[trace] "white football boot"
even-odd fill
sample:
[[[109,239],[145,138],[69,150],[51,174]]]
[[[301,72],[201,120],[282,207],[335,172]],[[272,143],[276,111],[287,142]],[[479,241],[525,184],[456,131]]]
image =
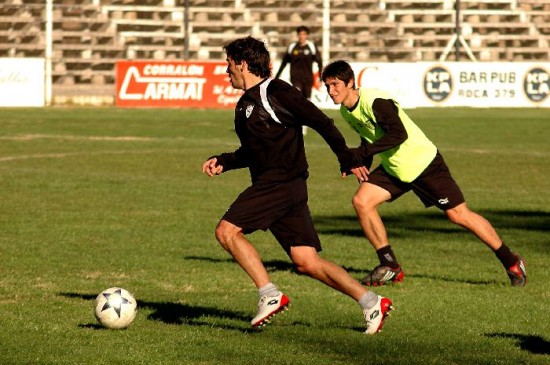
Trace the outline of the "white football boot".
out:
[[[370,309],[364,309],[363,312],[366,322],[366,329],[365,333],[370,335],[380,332],[384,324],[385,319],[394,308],[390,299],[382,296],[378,295],[378,301],[376,305]]]
[[[258,311],[256,316],[252,319],[251,323],[252,327],[257,327],[262,326],[269,323],[271,317],[281,311],[286,310],[290,303],[289,298],[281,292],[280,292],[278,296],[273,297],[269,297],[265,296],[261,297],[258,304]]]

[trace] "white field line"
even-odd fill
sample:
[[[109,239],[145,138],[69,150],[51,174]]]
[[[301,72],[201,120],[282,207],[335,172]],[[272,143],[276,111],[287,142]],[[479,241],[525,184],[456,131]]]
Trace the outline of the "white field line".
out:
[[[72,141],[97,141],[120,142],[137,142],[168,141],[179,141],[190,140],[190,138],[184,137],[149,137],[127,136],[88,136],[66,135],[32,134],[23,134],[25,135],[7,136],[0,136],[0,140],[13,141],[31,141],[43,139],[50,139]],[[84,152],[52,153],[10,156],[6,156],[0,157],[0,163],[5,162],[21,160],[59,158],[63,158],[76,156],[95,155],[122,154],[143,154],[163,152],[169,152],[182,153],[184,149],[173,149],[169,150],[163,149],[150,149],[146,150],[138,150],[124,151],[116,150],[106,151]],[[232,143],[209,140],[214,144],[218,146],[224,145],[231,146],[235,145]]]
[[[64,158],[78,156],[103,155],[130,154],[145,154],[162,152],[165,153],[171,151],[163,150],[140,150],[122,151],[107,151],[85,152],[63,153],[54,153],[36,154],[28,155],[10,156],[0,157],[0,163],[5,162],[23,160],[37,159],[60,158]],[[180,150],[174,150],[171,152],[183,152]]]
[[[26,135],[6,136],[1,136],[0,140],[25,141],[30,141],[40,139],[48,139],[71,140],[98,141],[146,141],[163,140],[160,138],[145,137],[129,136],[86,136],[64,135],[57,135],[35,134],[24,134]]]
[[[497,155],[516,155],[536,157],[544,157],[550,155],[550,153],[543,151],[528,150],[520,151],[512,149],[493,149],[495,150],[487,149],[469,149],[455,148],[451,147],[442,149],[444,157],[447,152],[465,153],[483,155],[488,155],[492,154]]]
[[[162,137],[164,138],[154,137],[122,136],[88,136],[66,135],[32,134],[23,134],[25,135],[5,136],[0,136],[0,140],[17,141],[30,141],[42,139],[52,139],[74,141],[102,141],[125,142],[144,142],[177,140],[184,140],[189,139],[184,137]],[[0,162],[45,158],[65,158],[65,157],[95,154],[124,154],[147,153],[158,152],[158,150],[149,150],[147,151],[108,151],[88,153],[53,153],[13,156],[0,157]],[[489,149],[464,149],[451,147],[443,149],[443,154],[449,152],[466,153],[484,155],[490,154],[505,155],[518,155],[536,157],[542,157],[549,156],[549,153],[542,151],[518,151],[511,149],[487,150]],[[306,143],[306,148],[313,149],[320,147],[325,148],[326,146],[322,143]],[[217,141],[219,142],[209,141],[218,145],[223,145],[232,146],[234,143]]]
[[[52,139],[78,141],[130,141],[144,141],[162,140],[158,138],[127,136],[111,137],[113,136],[86,136],[64,135],[29,134],[24,135],[8,136],[1,136],[0,140],[21,141],[31,141],[41,139]],[[147,151],[108,151],[94,152],[56,153],[50,153],[26,155],[0,157],[0,162],[4,162],[20,160],[55,158],[64,158],[73,156],[77,156],[95,154],[118,154],[141,153],[150,153],[154,151],[149,150]]]

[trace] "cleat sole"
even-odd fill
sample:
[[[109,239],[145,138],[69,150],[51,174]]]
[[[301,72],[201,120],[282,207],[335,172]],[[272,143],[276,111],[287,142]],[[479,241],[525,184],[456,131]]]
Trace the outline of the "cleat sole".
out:
[[[381,326],[376,333],[380,333],[381,332],[383,327],[385,323],[385,319],[390,316],[391,316],[392,313],[390,313],[394,310],[394,306],[392,305],[390,305],[387,309],[386,313],[384,315],[384,321],[383,321]]]
[[[288,304],[277,309],[277,310],[270,314],[265,318],[261,321],[256,324],[257,325],[252,325],[253,328],[265,327],[266,325],[270,323],[272,318],[277,314],[279,313],[283,313],[289,309],[290,303],[288,303]]]

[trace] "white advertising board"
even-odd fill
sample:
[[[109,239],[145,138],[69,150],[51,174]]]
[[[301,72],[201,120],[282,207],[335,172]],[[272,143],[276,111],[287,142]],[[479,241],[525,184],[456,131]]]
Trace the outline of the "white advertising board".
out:
[[[0,107],[41,107],[45,105],[44,98],[44,92],[45,80],[44,75],[45,63],[45,59],[29,58],[0,58]]]
[[[358,87],[376,87],[390,92],[404,108],[424,107],[452,107],[456,106],[469,107],[550,107],[550,63],[545,62],[497,63],[456,62],[451,63],[352,63]],[[322,86],[313,90],[312,99],[317,106],[324,108],[336,108]]]

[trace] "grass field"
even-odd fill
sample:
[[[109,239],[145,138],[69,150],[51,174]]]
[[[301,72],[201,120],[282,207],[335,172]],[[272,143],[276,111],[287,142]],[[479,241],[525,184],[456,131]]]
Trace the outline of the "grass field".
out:
[[[235,171],[210,179],[201,173],[201,164],[210,155],[235,149],[238,143],[232,128],[232,111],[158,110],[124,110],[112,108],[57,108],[49,109],[0,109],[0,364],[488,364],[548,364],[550,360],[550,207],[550,119],[548,110],[490,109],[417,109],[409,112],[444,154],[471,207],[489,219],[506,242],[525,257],[530,281],[525,288],[513,288],[496,257],[473,236],[446,221],[440,211],[424,208],[412,194],[381,208],[392,245],[407,274],[403,284],[376,289],[378,293],[393,298],[396,308],[380,335],[365,336],[360,308],[352,300],[294,272],[287,257],[269,233],[257,232],[250,236],[265,261],[275,283],[294,301],[290,309],[262,331],[250,330],[249,321],[256,311],[257,293],[250,280],[214,239],[214,227],[228,205],[249,183],[248,171]],[[355,179],[340,180],[336,159],[321,138],[311,130],[305,138],[310,166],[310,207],[323,244],[323,256],[347,268],[358,279],[377,264],[376,255],[361,233],[350,202],[357,185]],[[98,292],[112,286],[121,286],[136,294],[140,312],[131,327],[122,331],[104,330],[95,323],[92,304]],[[351,145],[359,141],[334,112],[330,111]]]

